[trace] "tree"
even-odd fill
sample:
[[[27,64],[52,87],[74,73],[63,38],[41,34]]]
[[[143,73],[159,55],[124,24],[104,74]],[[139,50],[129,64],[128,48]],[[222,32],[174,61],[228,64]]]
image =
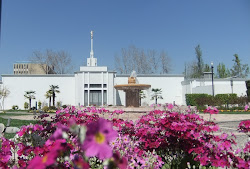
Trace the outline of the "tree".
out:
[[[186,78],[201,78],[203,76],[203,72],[208,70],[209,69],[210,71],[210,66],[206,64],[204,67],[204,64],[202,56],[202,52],[200,46],[201,45],[197,45],[195,48],[196,60],[192,62],[187,65],[186,64],[185,71]]]
[[[203,72],[211,72],[211,68],[207,63],[206,65],[205,63]]]
[[[202,56],[202,52],[200,48],[200,45],[199,45],[195,47],[195,51],[197,60],[197,76],[200,78],[203,74],[204,65]]]
[[[35,99],[35,91],[25,91],[24,97],[29,100],[29,109],[31,109],[31,100],[34,99]]]
[[[60,93],[61,92],[57,89],[59,89],[58,85],[50,85],[50,90],[49,90],[52,94],[53,106],[55,106],[55,101],[56,93]]]
[[[170,58],[168,57],[167,56],[165,52],[163,50],[160,55],[161,67],[162,67],[161,72],[162,74],[166,74],[170,72],[171,69],[169,68],[171,67],[170,64]]]
[[[234,61],[234,64],[231,70],[231,76],[234,77],[234,76],[242,78],[248,77],[247,76],[249,73],[249,68],[248,64],[241,64],[240,61],[238,54],[234,54],[234,58],[235,57],[232,61]]]
[[[217,75],[215,75],[219,78],[225,78],[230,77],[230,73],[229,69],[226,68],[224,63],[219,63],[219,65],[217,67]]]
[[[60,51],[55,51],[47,49],[45,52],[38,51],[34,51],[32,56],[30,60],[33,62],[38,63],[47,75],[48,74],[51,72],[51,68],[52,69],[54,74],[63,74],[70,73],[72,70],[71,60],[71,56],[66,52],[62,50]]]
[[[162,94],[162,90],[158,88],[152,88],[152,98],[150,99],[155,100],[155,104],[157,104],[157,100],[159,99],[163,99],[162,95],[160,94]]]
[[[121,50],[121,54],[116,54],[115,57],[115,66],[117,71],[122,74],[129,74],[134,70],[139,74],[143,74],[162,73],[169,73],[171,65],[170,63],[170,59],[167,55],[166,52],[162,51],[161,54],[154,50],[147,50],[146,53],[144,49],[140,49],[132,45],[127,48],[122,48]]]
[[[53,95],[53,94],[51,90],[48,90],[45,95],[46,99],[49,99],[49,108],[51,105],[51,99]]]
[[[2,99],[3,110],[4,112],[4,102],[5,98],[7,98],[10,93],[10,92],[6,87],[2,87],[4,88],[0,89],[0,99]]]

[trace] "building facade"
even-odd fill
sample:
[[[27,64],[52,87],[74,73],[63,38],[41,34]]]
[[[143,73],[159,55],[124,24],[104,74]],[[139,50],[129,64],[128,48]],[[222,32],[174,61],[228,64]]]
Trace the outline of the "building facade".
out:
[[[24,62],[20,62],[18,63],[14,63],[13,66],[13,73],[14,75],[29,74],[54,74],[53,68],[52,68],[45,64],[32,63]]]
[[[93,33],[91,30],[91,49],[90,56],[87,60],[87,65],[80,67],[79,71],[69,75],[49,74],[40,74],[19,73],[19,69],[20,65],[14,66],[14,73],[16,70],[19,74],[6,75],[2,75],[2,82],[0,82],[0,89],[6,87],[10,92],[9,96],[5,98],[4,105],[5,109],[10,109],[14,105],[18,105],[20,109],[24,109],[24,103],[29,101],[24,97],[25,91],[36,91],[35,95],[36,99],[32,100],[32,107],[37,105],[38,102],[42,102],[42,106],[48,106],[49,100],[45,97],[46,92],[50,89],[50,85],[58,85],[60,92],[56,94],[56,102],[60,102],[61,105],[90,106],[121,105],[126,105],[125,96],[125,92],[116,90],[113,86],[123,84],[128,84],[128,79],[129,75],[120,75],[113,71],[109,71],[106,66],[97,66],[97,58],[94,58],[93,45]],[[159,75],[153,74],[147,75],[137,75],[137,83],[142,84],[147,84],[151,85],[151,89],[144,90],[145,97],[141,101],[141,106],[152,105],[155,101],[151,99],[152,94],[151,90],[153,88],[157,88],[162,90],[162,95],[163,99],[158,100],[158,103],[174,103],[180,105],[185,105],[185,94],[198,93],[205,93],[212,94],[212,83],[211,78],[197,79],[185,80],[183,75],[179,75],[161,74]],[[215,79],[213,85],[215,94],[231,93],[235,93],[239,96],[246,95],[246,87],[245,83],[246,79],[233,79],[233,83],[231,79]],[[27,72],[28,67],[23,65],[23,69]],[[1,99],[0,110],[3,108],[3,103]]]

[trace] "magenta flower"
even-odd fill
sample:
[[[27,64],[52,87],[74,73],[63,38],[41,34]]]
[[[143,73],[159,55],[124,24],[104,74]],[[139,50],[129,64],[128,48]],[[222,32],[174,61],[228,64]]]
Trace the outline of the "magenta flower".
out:
[[[113,158],[116,165],[119,169],[127,169],[128,163],[127,159],[125,157],[121,157],[119,152],[117,151],[113,154]]]
[[[171,109],[169,110],[173,109],[174,106],[172,104],[168,104],[168,109]]]
[[[208,108],[204,110],[204,113],[214,114],[218,114],[219,112],[217,108],[215,106],[214,108],[208,107]]]
[[[85,152],[85,154],[87,157],[96,156],[100,159],[106,159],[112,157],[112,149],[109,144],[110,142],[111,141],[115,139],[118,135],[116,131],[112,129],[112,124],[107,121],[108,120],[103,119],[99,119],[98,121],[88,124],[87,127],[86,137],[82,146],[82,148]]]
[[[0,162],[7,163],[11,157],[11,155],[1,155],[0,153]]]
[[[249,107],[248,105],[245,105],[245,111],[247,111]]]
[[[73,162],[74,169],[89,169],[90,168],[88,163],[83,160],[81,156],[75,156],[75,157],[72,162]]]
[[[57,156],[57,152],[56,151],[52,151],[46,154],[42,157],[38,156],[35,157],[29,162],[28,169],[34,169],[32,168],[41,169],[45,169],[46,167],[51,165],[54,164]]]

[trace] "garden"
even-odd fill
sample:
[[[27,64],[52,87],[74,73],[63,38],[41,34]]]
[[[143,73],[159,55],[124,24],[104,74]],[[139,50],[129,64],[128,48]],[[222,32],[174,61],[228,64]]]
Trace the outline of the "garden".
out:
[[[214,134],[220,130],[218,125],[213,121],[207,121],[190,109],[185,112],[173,111],[176,106],[169,104],[165,104],[165,110],[154,110],[133,121],[121,119],[118,117],[125,112],[118,110],[111,112],[104,108],[88,107],[82,107],[79,109],[70,106],[66,108],[58,109],[55,116],[52,116],[50,121],[44,119],[50,115],[47,114],[41,114],[38,121],[21,127],[20,131],[11,140],[4,137],[0,138],[0,168],[6,168],[87,168],[119,168],[123,169],[128,168],[188,168],[215,168],[219,167],[238,168],[249,168],[250,164],[250,140],[243,149],[233,149],[233,145],[236,145],[235,136],[227,133],[223,133],[219,135]],[[239,124],[238,131],[250,135],[250,120],[246,120]],[[217,108],[209,107],[204,112],[211,115],[219,113]],[[246,106],[244,111],[248,111],[248,106]]]

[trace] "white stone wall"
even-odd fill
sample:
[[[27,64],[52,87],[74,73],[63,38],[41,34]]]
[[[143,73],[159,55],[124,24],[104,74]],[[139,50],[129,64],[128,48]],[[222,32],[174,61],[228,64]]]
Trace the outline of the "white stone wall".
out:
[[[139,84],[150,84],[152,89],[153,88],[160,88],[162,89],[162,93],[163,99],[159,99],[157,103],[171,103],[175,102],[175,103],[180,105],[184,104],[183,102],[183,98],[182,87],[181,82],[184,81],[184,77],[181,75],[137,75],[137,80]],[[146,94],[146,98],[142,100],[142,105],[149,105],[154,103],[155,101],[150,99],[152,94],[151,89],[148,90],[143,92]],[[115,79],[115,85],[122,84],[128,84],[128,76],[125,76],[117,75]],[[125,93],[122,91],[118,91],[117,95],[116,96],[117,104],[125,105]]]
[[[2,99],[0,95],[0,110],[2,110]],[[1,80],[0,83],[0,91],[3,87],[2,81]]]
[[[28,102],[29,104],[29,100],[24,98],[25,91],[29,91],[33,90],[37,93],[35,95],[36,99],[32,100],[32,106],[35,106],[35,103],[40,101],[43,103],[48,105],[49,100],[45,98],[46,91],[50,90],[50,85],[58,85],[59,87],[60,93],[56,94],[56,97],[55,102],[61,101],[63,105],[64,104],[71,105],[75,105],[75,80],[74,75],[2,75],[2,80],[5,87],[10,91],[10,95],[5,99],[5,106],[4,104],[5,109],[11,109],[13,105],[18,105],[20,109],[24,109],[24,102]]]
[[[231,87],[231,83],[230,79],[215,79],[214,82],[214,94],[228,94],[233,92],[234,93],[238,95],[236,96],[245,96],[247,88],[245,83],[246,79],[234,79],[233,82],[233,88]],[[183,97],[184,103],[185,101],[185,94],[200,93],[205,93],[211,95],[212,95],[212,81],[209,79],[200,79],[198,80],[190,80],[182,82]]]
[[[246,88],[245,79],[238,79],[233,81],[233,89],[232,89],[230,80],[228,79],[224,80],[220,79],[215,79],[214,82],[214,93],[215,95],[218,94],[235,93],[239,96],[246,95]],[[212,84],[211,80],[195,80],[191,82],[193,83],[186,85],[191,85],[192,88],[190,92],[188,93],[203,93],[212,94]]]

